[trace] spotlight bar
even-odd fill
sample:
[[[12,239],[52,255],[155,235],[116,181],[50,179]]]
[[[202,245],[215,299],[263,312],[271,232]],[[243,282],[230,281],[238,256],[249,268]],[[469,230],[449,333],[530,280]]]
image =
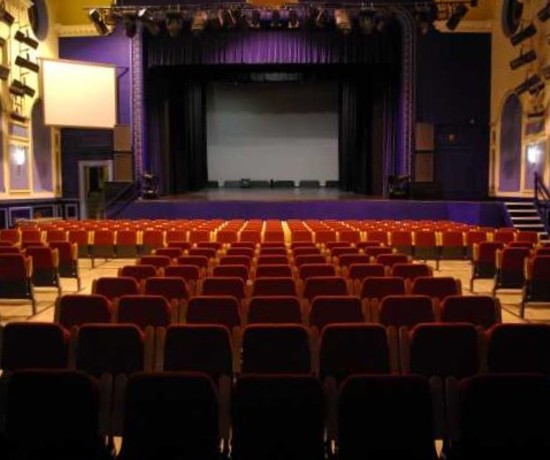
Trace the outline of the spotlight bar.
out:
[[[514,70],[535,60],[536,60],[537,56],[535,51],[533,50],[529,50],[528,52],[523,54],[523,53],[518,57],[514,59],[510,62],[510,66],[512,70]]]
[[[536,34],[537,30],[533,23],[530,23],[529,25],[511,37],[510,36],[510,40],[513,46],[515,46],[528,39]]]
[[[24,116],[16,112],[12,112],[11,111],[10,116],[13,120],[23,123],[25,123],[27,120],[28,119]]]
[[[546,22],[550,17],[550,2],[547,2],[547,3],[543,8],[538,11],[537,15],[538,19],[542,22]]]
[[[17,56],[15,60],[15,64],[18,66],[25,68],[36,73],[40,72],[39,71],[39,65],[21,56]]]
[[[0,22],[2,22],[10,26],[14,23],[15,19],[16,18],[12,15],[6,10],[4,5],[2,4],[0,8]]]
[[[89,13],[89,17],[99,35],[107,35],[110,31],[99,9],[92,9]]]
[[[34,49],[37,49],[39,45],[38,41],[26,35],[20,30],[18,30],[15,34],[14,36],[15,40],[25,44]]]
[[[452,14],[448,19],[446,23],[446,27],[450,30],[455,30],[459,24],[468,12],[468,8],[463,4],[458,4],[453,10]]]
[[[9,89],[10,93],[11,93],[17,96],[28,96],[32,98],[35,94],[36,92],[35,90],[24,83],[16,79],[14,79],[11,84]]]
[[[520,95],[526,92],[531,90],[532,88],[539,87],[543,83],[539,75],[535,74],[526,80],[515,88],[514,91],[517,95]]]

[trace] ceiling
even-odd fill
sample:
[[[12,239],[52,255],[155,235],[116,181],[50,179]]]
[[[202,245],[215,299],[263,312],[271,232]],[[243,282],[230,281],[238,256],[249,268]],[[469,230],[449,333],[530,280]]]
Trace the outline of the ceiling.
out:
[[[88,23],[87,10],[90,6],[101,6],[106,7],[114,3],[110,0],[48,0],[50,16],[53,18],[54,22],[64,25],[76,25]],[[478,6],[474,8],[470,8],[465,20],[480,21],[490,20],[495,17],[497,6],[495,0],[478,0]],[[275,0],[252,0],[247,3],[254,4],[263,5],[267,4],[272,5],[284,3],[289,3]],[[153,4],[156,2],[152,1],[149,3]],[[179,2],[174,0],[174,4]]]

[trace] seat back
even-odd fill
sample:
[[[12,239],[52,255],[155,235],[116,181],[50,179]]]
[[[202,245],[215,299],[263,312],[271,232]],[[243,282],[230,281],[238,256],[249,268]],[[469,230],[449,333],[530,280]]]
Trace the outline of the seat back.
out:
[[[435,323],[433,324],[418,324],[410,332],[409,371],[414,374],[422,375],[428,378],[438,376],[444,379],[451,376],[459,379],[472,376],[480,371],[480,354],[478,333],[474,325],[467,323],[455,323],[451,324]]]
[[[490,372],[507,373],[542,373],[550,376],[550,341],[550,326],[545,324],[516,324],[508,323],[495,325],[487,331],[487,367]]]
[[[430,266],[426,264],[416,263],[397,263],[392,266],[391,272],[391,276],[404,278],[405,279],[414,280],[419,277],[423,277],[432,276],[433,274],[432,270]]]
[[[493,297],[480,295],[472,296],[451,295],[446,297],[442,304],[441,311],[441,321],[446,322],[467,322],[487,329],[493,325],[501,322],[499,307],[498,303]]]
[[[95,380],[81,372],[62,370],[22,370],[13,374],[8,383],[9,395],[6,412],[6,436],[9,449],[6,458],[29,459],[56,459],[60,460],[81,459],[93,460],[107,454],[105,444],[99,433],[100,403],[98,385]],[[41,429],[30,429],[29,421],[34,425]]]
[[[263,458],[323,460],[324,456],[323,440],[324,426],[323,392],[319,381],[312,376],[270,376],[244,375],[237,380],[232,402],[232,416],[233,424],[232,451],[235,458],[242,460],[255,460]]]
[[[345,278],[338,276],[315,276],[308,278],[305,282],[303,296],[311,302],[316,296],[323,295],[348,295],[348,289]]]
[[[176,372],[165,372],[161,373],[139,373],[128,378],[124,414],[123,440],[119,459],[161,459],[190,458],[210,460],[218,459],[220,455],[219,449],[218,408],[218,394],[214,383],[208,375],[198,373]]]
[[[304,326],[293,324],[280,324],[276,325],[257,324],[245,326],[243,334],[242,353],[242,373],[280,374],[307,374],[311,372],[311,356],[308,331]]]
[[[5,371],[13,371],[33,368],[56,369],[62,369],[67,367],[68,351],[68,334],[60,325],[52,323],[18,322],[13,322],[4,326],[2,331],[1,358],[1,368]]]
[[[244,282],[241,278],[235,277],[210,277],[204,279],[202,286],[202,295],[227,295],[232,296],[241,301],[246,295]]]
[[[187,284],[185,280],[179,277],[168,277],[170,276],[160,277],[148,277],[144,282],[144,294],[161,296],[169,302],[175,300],[181,302],[189,297],[189,292]]]
[[[129,323],[137,325],[140,329],[145,330],[147,326],[160,327],[167,327],[172,321],[172,314],[170,305],[165,297],[160,295],[126,295],[121,296],[116,307],[116,317],[118,323]]]
[[[144,337],[138,326],[131,324],[83,324],[77,332],[75,350],[75,364],[76,368],[96,377],[100,377],[104,372],[113,375],[124,374],[128,375],[143,370],[145,365],[144,356],[145,350]]]
[[[383,326],[374,324],[343,324],[334,323],[326,326],[322,331],[320,342],[319,359],[319,374],[321,378],[332,376],[340,382],[346,377],[353,374],[384,374],[390,372],[390,355],[386,330]]]
[[[138,283],[142,280],[152,277],[157,276],[157,269],[154,265],[148,264],[139,264],[137,265],[128,265],[124,266],[119,269],[119,275],[125,277],[130,277],[135,279]]]
[[[361,286],[360,295],[361,299],[376,299],[380,301],[385,297],[389,295],[405,295],[405,283],[402,277],[368,277],[363,280]]]
[[[297,295],[295,280],[290,277],[286,278],[275,277],[261,278],[256,278],[253,283],[252,290],[252,296],[259,296],[278,295],[293,296]]]
[[[110,301],[104,296],[99,294],[67,294],[58,298],[56,304],[55,321],[63,327],[68,330],[74,326],[79,326],[90,323],[110,323],[112,318],[112,309]]]
[[[379,305],[378,318],[380,323],[386,326],[392,326],[399,327],[404,326],[409,328],[421,323],[429,323],[435,321],[432,301],[430,297],[422,295],[392,295],[384,297]]]
[[[340,387],[337,414],[339,456],[342,460],[366,458],[382,459],[387,458],[403,458],[419,460],[434,460],[438,458],[435,450],[432,411],[432,399],[428,380],[419,376],[390,376],[354,375],[347,378]]]
[[[302,281],[306,281],[308,278],[316,276],[336,276],[336,271],[334,265],[326,263],[322,263],[318,264],[304,264],[299,267],[299,277]]]
[[[362,309],[361,299],[357,296],[340,295],[342,296],[317,296],[313,299],[309,316],[309,324],[322,330],[326,325],[334,323],[360,323],[365,321]]]
[[[443,301],[447,296],[454,295],[461,295],[462,293],[457,279],[450,277],[442,277],[422,276],[414,279],[411,290],[411,294],[420,295],[426,295]]]
[[[212,295],[203,295],[193,297],[189,300],[187,309],[186,322],[190,324],[222,324],[230,330],[241,325],[239,305],[238,299],[232,296]]]
[[[300,324],[302,320],[299,298],[293,296],[256,296],[251,298],[248,306],[247,319],[247,324],[264,323],[293,323]]]
[[[273,265],[268,264],[264,265],[258,265],[255,272],[255,278],[265,278],[269,277],[282,278],[292,278],[292,268],[287,264],[275,264]]]
[[[102,295],[106,297],[111,301],[124,295],[135,295],[139,293],[139,286],[136,280],[130,277],[101,277],[94,280],[92,284],[92,293]]]

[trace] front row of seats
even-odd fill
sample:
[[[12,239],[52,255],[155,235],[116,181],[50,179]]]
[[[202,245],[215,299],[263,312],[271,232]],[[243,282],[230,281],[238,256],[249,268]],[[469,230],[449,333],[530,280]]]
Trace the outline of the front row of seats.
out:
[[[329,452],[342,460],[387,459],[436,460],[438,456],[434,441],[438,434],[434,426],[434,400],[429,381],[419,376],[352,375],[341,384],[333,407],[328,406],[321,383],[316,377],[292,375],[244,375],[236,380],[229,410],[211,378],[201,373],[168,372],[164,373],[136,373],[128,379],[123,406],[122,445],[116,458],[125,460],[184,459],[218,460],[230,450],[232,460],[294,459],[323,460]],[[5,429],[2,455],[9,459],[91,460],[113,458],[115,453],[109,440],[112,435],[106,422],[109,401],[97,380],[79,371],[26,370],[13,373],[7,384],[8,399],[5,409]],[[550,454],[550,380],[539,374],[488,374],[465,379],[449,386],[447,394],[447,429],[443,434],[446,454],[458,460],[472,460],[492,458],[548,458]],[[224,432],[224,418],[230,421],[231,432]],[[331,424],[337,429],[333,433],[326,428]]]

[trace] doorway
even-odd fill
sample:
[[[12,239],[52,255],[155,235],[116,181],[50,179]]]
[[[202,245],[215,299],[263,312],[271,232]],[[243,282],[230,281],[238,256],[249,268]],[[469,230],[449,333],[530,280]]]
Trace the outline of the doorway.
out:
[[[105,183],[113,180],[113,162],[110,159],[101,161],[79,161],[79,188],[80,210],[80,215],[82,219],[99,219],[105,217],[104,201]]]

